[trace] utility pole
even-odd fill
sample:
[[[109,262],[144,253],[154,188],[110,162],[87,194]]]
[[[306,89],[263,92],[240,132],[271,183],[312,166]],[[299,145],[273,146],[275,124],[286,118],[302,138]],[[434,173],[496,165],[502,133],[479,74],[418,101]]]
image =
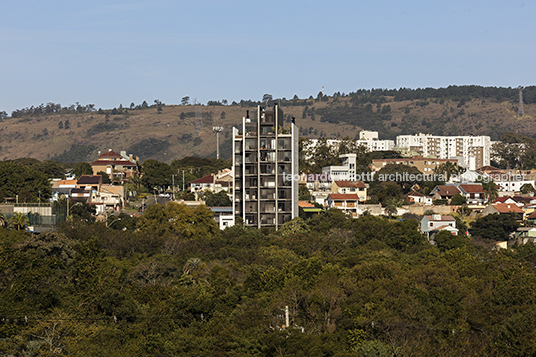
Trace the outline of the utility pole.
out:
[[[289,308],[288,306],[289,305],[285,306],[285,328],[289,328],[289,323],[290,325],[289,318]]]
[[[182,190],[184,194],[185,186],[185,181],[184,183],[185,177],[185,173],[184,175],[185,170],[182,170],[183,175],[182,176],[182,187],[183,185]]]

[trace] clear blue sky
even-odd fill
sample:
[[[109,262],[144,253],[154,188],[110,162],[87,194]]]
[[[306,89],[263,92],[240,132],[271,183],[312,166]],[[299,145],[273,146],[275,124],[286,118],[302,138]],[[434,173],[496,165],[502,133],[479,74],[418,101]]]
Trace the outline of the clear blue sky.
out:
[[[525,0],[445,0],[263,1],[177,1],[124,1],[110,0],[74,1],[0,0],[0,112],[50,102],[59,103],[65,106],[77,102],[107,108],[160,100],[167,104],[179,104],[184,95],[205,104],[209,100],[239,101],[243,99],[261,100],[264,93],[286,98],[315,96],[325,86],[326,93],[349,92],[364,88],[443,87],[450,85],[516,86],[536,84],[535,60],[536,56],[536,2]]]

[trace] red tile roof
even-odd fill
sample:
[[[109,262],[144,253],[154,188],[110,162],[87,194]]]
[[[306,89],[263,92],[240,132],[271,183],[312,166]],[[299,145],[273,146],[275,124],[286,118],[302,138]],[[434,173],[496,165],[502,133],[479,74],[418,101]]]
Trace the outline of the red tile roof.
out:
[[[309,207],[313,208],[316,207],[312,204],[306,201],[299,201],[298,204],[299,202],[299,207],[305,208],[303,207]]]
[[[516,205],[514,204],[509,204],[500,203],[496,204],[492,204],[492,208],[493,207],[500,213],[507,213],[511,212],[524,214],[524,211]]]
[[[536,211],[535,211],[526,218],[530,219],[536,219]]]
[[[415,191],[412,191],[408,193],[407,192],[406,196],[421,197],[425,197],[425,195],[419,192]]]
[[[481,184],[461,184],[463,185],[459,185],[460,189],[467,193],[484,193],[486,192],[483,188]]]
[[[441,196],[445,196],[450,197],[448,196],[453,196],[457,193],[461,193],[461,192],[456,186],[448,185],[438,185],[437,187],[438,191]]]
[[[351,187],[362,188],[366,188],[366,184],[362,181],[335,181],[336,185],[339,187]]]
[[[99,158],[107,158],[118,157],[122,157],[121,155],[111,150],[109,151],[104,153],[100,155],[99,154]]]
[[[131,166],[135,166],[137,165],[128,160],[98,160],[91,163],[89,164],[93,166],[98,165],[114,165]]]
[[[214,176],[212,173],[211,175],[205,176],[195,180],[188,182],[191,183],[214,183]]]
[[[330,194],[327,196],[331,197],[332,200],[359,200],[359,196],[356,194]]]

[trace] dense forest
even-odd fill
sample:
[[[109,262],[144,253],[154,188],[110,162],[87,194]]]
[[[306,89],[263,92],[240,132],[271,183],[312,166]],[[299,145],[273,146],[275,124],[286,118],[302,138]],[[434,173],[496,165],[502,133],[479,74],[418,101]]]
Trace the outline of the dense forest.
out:
[[[330,210],[306,220],[297,218],[277,231],[245,228],[240,225],[220,231],[212,219],[212,213],[202,205],[194,209],[174,203],[149,206],[137,222],[93,223],[75,217],[51,233],[36,235],[0,228],[0,354],[32,356],[56,355],[77,356],[451,356],[530,356],[536,353],[534,341],[536,302],[536,246],[529,244],[506,251],[492,251],[493,242],[477,237],[439,237],[434,247],[417,230],[418,221],[409,217],[402,221],[370,216],[350,220],[339,210]],[[285,308],[288,307],[289,325],[285,325]]]

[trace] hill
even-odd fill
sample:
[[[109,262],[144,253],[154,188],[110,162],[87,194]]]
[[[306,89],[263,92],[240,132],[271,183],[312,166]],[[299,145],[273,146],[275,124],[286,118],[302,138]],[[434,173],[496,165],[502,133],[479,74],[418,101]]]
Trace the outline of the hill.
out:
[[[142,105],[106,110],[95,110],[92,105],[63,107],[53,103],[14,111],[11,116],[3,115],[0,121],[0,160],[32,157],[41,160],[51,159],[66,162],[80,162],[94,160],[99,152],[111,148],[117,151],[123,150],[140,157],[142,161],[150,158],[170,163],[173,159],[191,155],[203,157],[214,157],[216,152],[215,134],[211,131],[214,125],[223,126],[224,130],[220,137],[221,153],[223,159],[231,156],[231,128],[241,124],[241,119],[248,109],[255,116],[257,102],[242,101],[228,105],[210,101],[208,105],[166,105],[159,103],[152,106]],[[349,94],[339,93],[329,96],[301,99],[275,99],[282,106],[287,123],[294,116],[302,137],[355,137],[360,129],[378,130],[382,139],[392,139],[401,134],[425,133],[447,135],[490,135],[495,141],[508,132],[515,132],[532,137],[536,136],[536,87],[527,87],[524,91],[524,117],[518,117],[518,89],[469,86],[452,86],[438,89],[360,90]]]

